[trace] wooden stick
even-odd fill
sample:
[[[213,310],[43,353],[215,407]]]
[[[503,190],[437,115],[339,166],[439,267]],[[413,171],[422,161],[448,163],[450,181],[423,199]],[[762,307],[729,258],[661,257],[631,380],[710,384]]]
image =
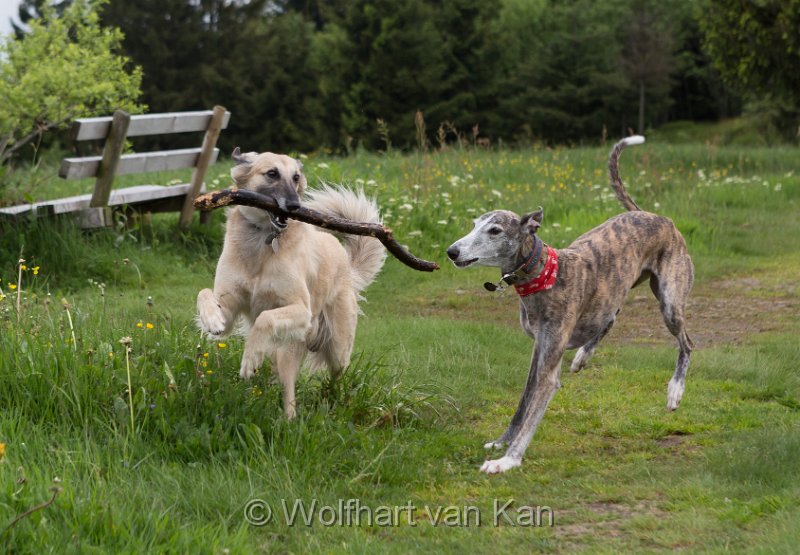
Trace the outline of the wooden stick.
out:
[[[41,510],[48,507],[53,504],[58,496],[63,491],[61,487],[54,486],[49,489],[53,494],[49,500],[33,507],[20,514],[9,524],[5,528],[0,535],[3,535],[20,521],[37,511]]]
[[[386,247],[388,251],[404,264],[416,270],[430,272],[440,268],[437,263],[417,258],[395,240],[391,230],[377,223],[369,223],[355,222],[321,213],[302,206],[298,209],[290,212],[282,210],[274,199],[248,190],[234,188],[206,193],[196,198],[193,205],[200,210],[207,211],[234,204],[254,207],[267,210],[277,215],[293,219],[331,230],[354,235],[370,236],[376,238]]]

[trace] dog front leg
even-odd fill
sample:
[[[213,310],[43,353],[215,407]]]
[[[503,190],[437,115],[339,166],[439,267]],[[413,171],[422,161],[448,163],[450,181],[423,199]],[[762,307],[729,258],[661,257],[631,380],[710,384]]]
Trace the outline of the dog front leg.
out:
[[[300,342],[304,344],[305,339],[311,325],[311,313],[305,305],[299,304],[294,304],[288,306],[264,311],[257,317],[251,329],[245,342],[245,347],[240,369],[240,377],[245,380],[251,378],[262,364],[266,354],[275,351],[283,345]]]
[[[535,387],[536,371],[535,357],[537,356],[537,352],[534,348],[531,359],[530,368],[525,387],[524,392],[520,399],[516,410],[508,427],[499,439],[485,443],[483,448],[488,449],[501,449],[507,446],[516,436],[522,422],[532,396],[531,393]]]
[[[510,442],[509,447],[505,455],[499,459],[487,461],[481,466],[481,471],[490,474],[502,473],[521,464],[522,457],[536,430],[550,401],[558,388],[564,344],[552,349],[542,346],[537,341],[526,386],[517,412],[506,434],[513,433],[513,437],[507,438]]]
[[[238,296],[233,293],[221,294],[217,295],[210,289],[206,288],[200,291],[197,298],[198,324],[202,331],[213,338],[219,338],[228,335],[232,330],[240,304]]]

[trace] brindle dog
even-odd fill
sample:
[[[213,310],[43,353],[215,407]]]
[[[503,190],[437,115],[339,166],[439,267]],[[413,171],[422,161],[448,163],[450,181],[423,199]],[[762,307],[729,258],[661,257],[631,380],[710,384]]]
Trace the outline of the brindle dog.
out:
[[[535,235],[542,222],[542,209],[521,217],[510,211],[498,210],[484,214],[475,220],[474,229],[447,249],[447,254],[458,268],[476,265],[500,267],[503,277],[498,285],[485,284],[491,291],[506,284],[514,285],[520,295],[520,317],[522,328],[536,341],[525,389],[510,424],[500,439],[485,444],[486,449],[509,445],[504,457],[484,463],[481,470],[489,474],[500,473],[520,465],[522,457],[543,416],[545,409],[558,388],[562,357],[565,349],[579,348],[571,367],[574,372],[584,367],[599,342],[610,330],[629,290],[647,280],[659,303],[666,326],[676,338],[680,349],[674,374],[668,386],[667,409],[676,410],[683,394],[693,344],[685,328],[684,309],[693,281],[694,268],[684,240],[671,219],[641,210],[627,193],[618,173],[618,157],[626,146],[644,143],[643,136],[625,138],[615,145],[609,156],[609,175],[617,198],[628,211],[612,218],[581,236],[565,249],[551,249]]]

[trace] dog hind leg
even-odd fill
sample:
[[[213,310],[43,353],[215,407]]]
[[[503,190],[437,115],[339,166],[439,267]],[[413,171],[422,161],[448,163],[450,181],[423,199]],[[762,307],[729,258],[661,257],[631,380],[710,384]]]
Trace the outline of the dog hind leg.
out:
[[[335,379],[350,362],[356,332],[358,312],[358,307],[356,298],[352,291],[344,291],[337,296],[332,305],[329,316],[325,318],[326,324],[329,328],[328,340],[322,348],[321,353],[332,376]]]
[[[578,372],[584,368],[595,351],[600,341],[609,333],[615,322],[619,309],[604,328],[599,334],[584,345],[580,347],[574,358],[570,368],[571,373]]]
[[[658,299],[663,318],[667,328],[678,342],[679,350],[675,371],[668,385],[667,402],[668,410],[673,411],[677,409],[685,389],[685,379],[688,371],[693,344],[685,328],[684,308],[692,283],[692,273],[691,262],[676,267],[672,267],[669,275],[652,276],[650,283],[651,288]]]

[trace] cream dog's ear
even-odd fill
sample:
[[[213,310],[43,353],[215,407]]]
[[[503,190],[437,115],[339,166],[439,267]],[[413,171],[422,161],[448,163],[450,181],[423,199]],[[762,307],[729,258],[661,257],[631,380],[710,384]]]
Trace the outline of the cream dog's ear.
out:
[[[256,154],[252,152],[250,153],[241,154],[240,148],[237,146],[232,153],[231,157],[234,160],[235,164],[231,169],[231,178],[238,184],[244,183],[251,168],[251,165]]]
[[[232,153],[231,157],[237,165],[245,164],[249,164],[252,162],[249,156],[249,153],[242,155],[239,147],[237,146]]]

